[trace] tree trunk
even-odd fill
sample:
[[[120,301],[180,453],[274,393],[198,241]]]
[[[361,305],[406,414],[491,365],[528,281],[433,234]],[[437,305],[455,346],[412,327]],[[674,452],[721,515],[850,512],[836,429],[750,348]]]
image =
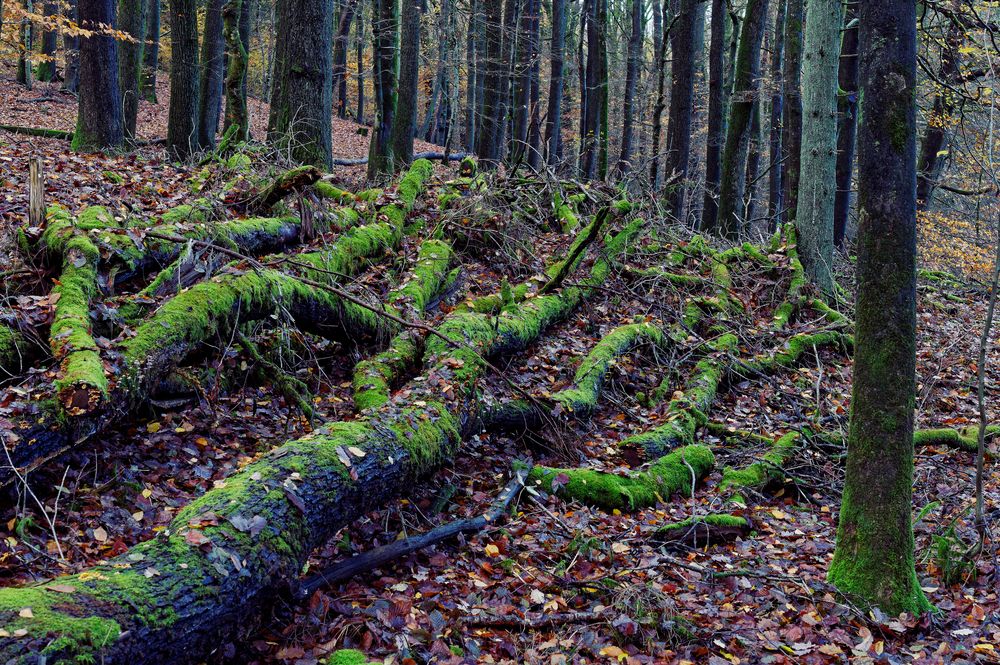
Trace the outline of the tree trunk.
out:
[[[838,96],[838,105],[839,121],[836,176],[837,186],[834,217],[834,246],[844,249],[850,207],[858,115],[858,38],[857,7],[856,3],[846,3],[845,26],[838,76],[840,92]]]
[[[631,17],[631,30],[628,45],[627,65],[623,107],[623,117],[621,149],[617,170],[623,174],[628,173],[631,169],[634,135],[634,119],[636,115],[636,98],[641,69],[642,49],[645,25],[645,12],[643,0],[632,0]]]
[[[370,144],[367,176],[370,182],[393,172],[393,155],[391,139],[396,103],[396,80],[397,54],[396,37],[398,30],[399,17],[395,0],[374,0],[372,25],[376,116]]]
[[[540,0],[524,0],[519,20],[516,66],[513,79],[514,87],[514,98],[512,110],[513,128],[510,144],[509,163],[518,164],[530,156],[529,136],[532,113],[532,71],[538,57],[536,36],[535,32],[539,24]]]
[[[783,200],[785,221],[791,221],[797,209],[797,198],[799,178],[802,124],[802,104],[800,88],[800,74],[802,66],[802,36],[804,9],[804,0],[787,0],[785,23],[784,65],[782,75],[783,97],[782,148],[782,179],[784,191]]]
[[[226,106],[224,125],[224,135],[233,132],[232,140],[236,142],[249,141],[249,116],[246,93],[246,75],[248,64],[248,55],[240,31],[244,7],[249,5],[252,0],[226,0],[222,10],[223,25],[227,56],[227,69],[225,83]]]
[[[773,88],[770,107],[769,170],[768,230],[772,233],[777,229],[782,211],[783,199],[782,178],[783,166],[781,161],[782,151],[782,109],[783,105],[782,72],[784,56],[784,28],[786,5],[786,0],[778,0],[778,4],[772,37],[771,74]]]
[[[653,156],[649,164],[649,181],[655,191],[660,187],[660,136],[663,131],[663,110],[667,105],[666,99],[667,75],[667,53],[668,35],[660,35],[660,49],[654,56],[658,64],[656,78],[656,100],[653,104],[653,120],[652,135],[650,140]],[[662,7],[653,4],[653,12],[660,12],[660,24],[665,24],[669,15],[670,0],[662,0]]]
[[[943,157],[947,154],[947,133],[955,103],[955,93],[946,87],[953,84],[960,72],[962,48],[965,40],[966,28],[960,17],[963,4],[962,0],[951,0],[950,5],[951,12],[950,23],[941,52],[940,64],[937,76],[939,82],[921,144],[917,166],[917,204],[919,211],[928,209],[945,161]]]
[[[77,93],[79,86],[80,54],[80,40],[78,35],[66,33],[64,37],[64,55],[65,59],[64,70],[64,78],[62,89],[72,93]],[[79,25],[78,0],[70,0],[67,15]]]
[[[716,230],[727,239],[737,239],[741,234],[744,220],[740,209],[744,199],[746,180],[746,168],[751,135],[752,114],[759,92],[760,53],[767,13],[768,0],[749,0],[741,29],[735,68],[734,85],[722,162],[719,215]]]
[[[607,145],[608,141],[607,118],[608,92],[607,63],[607,0],[588,0],[587,31],[586,102],[581,140],[582,144],[581,157],[581,176],[585,179],[604,179],[607,174]]]
[[[424,0],[402,0],[403,9],[399,53],[399,69],[395,111],[391,137],[394,170],[398,171],[408,166],[413,161],[413,143],[417,121],[420,49],[421,35],[421,8]]]
[[[23,7],[25,14],[21,21],[19,40],[21,44],[18,61],[16,80],[30,90],[33,83],[33,73],[31,62],[33,47],[33,38],[34,32],[32,22],[28,16],[33,10],[33,0],[23,0]]]
[[[550,51],[550,81],[545,134],[546,152],[546,163],[553,168],[562,160],[562,115],[564,80],[564,65],[567,16],[567,0],[552,0],[552,35]]]
[[[130,40],[120,40],[118,47],[118,69],[119,85],[122,98],[124,136],[127,141],[134,141],[136,134],[136,126],[140,94],[140,78],[143,59],[144,41],[147,33],[145,24],[146,0],[118,0],[118,29],[130,37]]]
[[[167,152],[178,159],[186,159],[194,150],[197,144],[198,78],[198,40],[197,3],[193,0],[169,0],[171,51],[170,84],[170,97],[168,113],[167,140]]]
[[[477,143],[477,123],[481,110],[481,99],[479,95],[478,83],[481,78],[482,20],[481,0],[470,0],[470,15],[466,41],[466,64],[467,76],[466,80],[465,137],[465,144],[467,152],[475,152]]]
[[[149,0],[146,15],[146,32],[145,37],[146,43],[143,50],[142,81],[142,97],[153,104],[157,103],[156,82],[159,63],[159,44],[161,29],[161,0]]]
[[[541,141],[540,94],[541,31],[541,12],[542,0],[533,0],[533,18],[530,33],[530,49],[532,54],[529,70],[529,93],[528,98],[529,108],[528,145],[528,164],[531,169],[537,172],[540,168],[543,160]]]
[[[42,54],[43,58],[39,63],[37,70],[37,80],[44,82],[55,81],[59,80],[56,64],[58,30],[48,29],[42,32]],[[51,2],[44,2],[44,14],[50,20],[55,21],[59,15],[60,9],[58,4]]]
[[[84,152],[109,151],[121,148],[124,138],[117,66],[117,42],[110,34],[103,34],[98,26],[102,24],[115,26],[115,9],[114,0],[79,0],[78,8],[81,28],[94,31],[91,36],[81,37],[80,56],[80,88],[77,123],[72,143],[72,150]]]
[[[365,73],[364,58],[365,36],[365,25],[364,20],[365,16],[364,7],[360,7],[356,14],[356,38],[355,42],[357,69],[356,75],[357,81],[357,107],[355,119],[360,124],[365,124]]]
[[[670,33],[672,59],[671,66],[671,85],[667,145],[664,161],[666,189],[664,194],[668,209],[675,218],[684,221],[685,215],[687,177],[691,143],[695,65],[696,55],[694,49],[695,44],[701,41],[698,32],[704,29],[704,4],[697,0],[679,0],[677,20]]]
[[[912,525],[913,441],[915,390],[916,302],[915,135],[916,55],[916,4],[886,0],[869,0],[859,5],[860,35],[860,84],[865,106],[859,130],[859,215],[857,275],[856,340],[847,462],[836,547],[828,579],[843,592],[875,605],[891,616],[904,611],[917,615],[932,609],[920,588],[914,569],[914,545]]]
[[[833,235],[837,153],[837,93],[842,19],[841,0],[810,0],[806,25],[802,79],[803,124],[796,222],[798,237],[798,251],[807,278],[828,296],[833,294]]]
[[[332,138],[331,134],[332,90],[333,0],[279,0],[277,7],[275,71],[268,124],[268,141],[286,150],[295,161],[328,169],[332,166]]]
[[[338,18],[336,36],[334,42],[333,65],[333,87],[338,100],[336,105],[338,117],[346,120],[347,114],[347,54],[349,43],[351,25],[354,21],[354,14],[357,9],[359,0],[341,0]]]
[[[506,93],[506,79],[504,72],[506,65],[503,59],[503,20],[502,3],[498,0],[484,0],[483,12],[485,52],[479,68],[484,70],[484,77],[482,113],[477,134],[477,153],[483,167],[488,168],[496,167],[500,159],[500,147],[503,130],[503,98]]]
[[[724,0],[712,0],[709,55],[709,102],[705,165],[705,191],[701,224],[702,229],[716,228],[719,207],[718,190],[721,174],[721,153],[725,138],[725,119],[726,91],[724,83],[725,79],[725,29],[726,17]]]
[[[216,144],[222,100],[225,58],[225,44],[223,34],[223,6],[227,0],[208,0],[206,7],[200,64],[198,131],[198,150],[213,150]]]

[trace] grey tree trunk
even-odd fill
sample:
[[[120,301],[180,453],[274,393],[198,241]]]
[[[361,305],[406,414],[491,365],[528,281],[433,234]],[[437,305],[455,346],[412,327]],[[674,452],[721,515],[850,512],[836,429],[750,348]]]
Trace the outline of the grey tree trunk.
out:
[[[784,191],[783,200],[784,208],[782,212],[786,221],[791,221],[796,211],[799,175],[802,123],[802,103],[800,91],[800,79],[802,52],[802,35],[804,11],[804,0],[787,0],[785,27],[784,63],[782,77],[783,97],[782,150],[782,179]]]
[[[664,197],[670,212],[678,220],[685,220],[686,192],[691,143],[695,65],[696,61],[695,44],[701,42],[700,32],[704,29],[704,4],[697,0],[678,0],[677,20],[670,32],[671,52],[672,52],[670,106],[668,122],[667,145],[664,162],[666,187]]]
[[[80,41],[79,36],[66,33],[64,37],[64,79],[62,89],[75,94],[79,87],[80,50]],[[79,24],[78,0],[70,0],[67,13],[70,18]]]
[[[545,134],[546,152],[546,163],[553,168],[562,160],[562,111],[564,80],[564,66],[567,13],[566,0],[552,0],[552,35],[550,51],[550,82]]]
[[[837,187],[834,216],[834,246],[843,249],[846,237],[851,199],[858,112],[858,40],[857,7],[856,3],[846,3],[845,21],[838,78],[840,91],[838,96],[839,126],[838,135],[837,178]]]
[[[356,75],[357,81],[357,107],[355,116],[356,120],[359,124],[365,124],[365,72],[364,61],[365,39],[365,13],[363,5],[356,13],[356,38],[355,42],[357,69]]]
[[[58,32],[54,30],[44,30],[42,34],[42,47],[41,51],[43,58],[39,63],[37,69],[37,80],[42,81],[58,81],[57,60],[57,44]],[[58,4],[51,2],[44,2],[44,14],[52,20],[59,15],[60,8]]]
[[[251,0],[226,0],[223,9],[223,26],[227,55],[227,69],[225,83],[226,106],[224,124],[224,133],[234,131],[233,140],[237,142],[247,141],[250,137],[249,126],[249,116],[246,93],[246,77],[248,62],[248,54],[240,30],[245,8],[250,4]]]
[[[631,29],[628,47],[627,64],[623,108],[623,118],[621,148],[617,170],[623,174],[631,171],[634,137],[634,119],[637,114],[636,96],[641,72],[642,49],[645,25],[644,16],[645,12],[643,0],[632,0],[631,17]]]
[[[80,60],[80,88],[77,123],[72,143],[72,150],[83,152],[108,151],[121,149],[124,139],[122,113],[118,83],[117,58],[117,41],[99,28],[101,24],[115,26],[115,0],[79,0],[78,8],[81,28],[92,31],[91,36],[81,37]]]
[[[502,57],[503,51],[502,34],[503,28],[502,3],[497,0],[484,1],[483,15],[485,44],[484,59],[481,66],[484,71],[484,77],[482,113],[477,132],[477,154],[487,168],[496,166],[500,158],[500,148],[503,131],[503,98],[506,93],[506,77],[504,73],[506,65]]]
[[[772,37],[771,74],[773,86],[770,105],[769,172],[769,198],[768,209],[769,231],[773,232],[777,227],[783,204],[782,173],[783,167],[781,163],[782,147],[782,111],[783,105],[782,72],[784,56],[784,25],[787,0],[778,0],[776,15]]]
[[[225,0],[208,0],[206,7],[205,20],[202,40],[199,104],[198,146],[200,150],[210,150],[215,148],[222,102],[225,56],[225,45],[223,35],[223,7]]]
[[[726,102],[725,75],[725,27],[726,17],[724,0],[712,0],[711,12],[709,56],[709,101],[705,164],[705,192],[702,213],[701,226],[704,230],[714,228],[717,223],[718,213],[718,189],[721,176],[721,153],[725,138],[725,106]]]
[[[143,50],[142,81],[142,97],[153,104],[157,103],[156,86],[159,51],[159,44],[161,29],[161,0],[149,0],[146,15],[146,33],[145,37],[146,43]]]
[[[467,72],[465,114],[465,145],[467,151],[472,152],[476,151],[476,133],[481,104],[477,82],[480,80],[480,56],[482,40],[482,13],[480,0],[470,0],[470,16],[466,42],[466,66]]]
[[[886,0],[867,0],[859,5],[860,35],[860,82],[864,107],[858,136],[859,212],[857,276],[856,337],[849,436],[845,480],[835,552],[828,579],[843,592],[893,615],[906,611],[917,616],[932,609],[915,576],[912,519],[913,442],[916,360],[916,169],[915,158],[916,28],[915,3]]]
[[[170,101],[168,110],[167,151],[180,160],[191,155],[197,144],[198,78],[198,42],[197,3],[193,0],[170,0],[169,7],[171,31]]]
[[[749,0],[741,29],[736,60],[733,93],[722,160],[719,215],[716,230],[727,239],[737,239],[742,231],[744,220],[741,208],[744,200],[746,181],[746,168],[750,143],[753,107],[759,92],[760,53],[767,13],[768,0]]]
[[[123,127],[126,140],[131,141],[135,139],[137,118],[140,96],[140,81],[146,32],[146,0],[119,0],[117,17],[119,30],[130,36],[131,40],[120,40],[118,48],[118,65],[119,85],[122,98],[123,116]]]
[[[391,138],[396,102],[396,83],[397,55],[396,40],[399,18],[395,0],[374,0],[372,26],[374,56],[374,77],[376,117],[370,144],[367,174],[369,180],[374,180],[393,172],[393,156]]]
[[[833,267],[833,232],[836,189],[837,141],[837,96],[842,19],[841,0],[810,0],[806,24],[802,81],[803,125],[796,221],[799,255],[807,277],[826,295],[832,295],[834,286]]]
[[[391,137],[394,170],[398,171],[408,166],[413,161],[413,144],[417,121],[420,45],[421,39],[421,14],[422,0],[402,0],[403,9],[399,53],[399,69],[395,111]]]
[[[286,150],[295,161],[328,169],[332,166],[331,124],[332,108],[332,68],[333,0],[278,0],[277,12],[275,68],[268,126],[268,141]]]

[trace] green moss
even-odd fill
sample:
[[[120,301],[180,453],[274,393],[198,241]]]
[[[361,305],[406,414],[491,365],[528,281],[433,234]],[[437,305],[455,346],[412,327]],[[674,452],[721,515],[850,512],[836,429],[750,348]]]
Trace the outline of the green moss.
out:
[[[587,469],[557,469],[541,466],[535,466],[529,474],[528,481],[563,498],[608,510],[617,509],[636,509],[651,506],[677,492],[690,496],[694,485],[710,471],[714,464],[714,457],[708,446],[690,445],[681,448],[661,457],[646,470],[623,476]]]
[[[81,591],[68,594],[49,590],[43,586],[0,589],[0,624],[7,633],[13,635],[22,630],[26,632],[21,640],[53,638],[42,653],[56,655],[65,652],[75,652],[85,657],[99,653],[102,648],[118,639],[122,632],[120,624],[112,619],[90,615],[86,609],[87,594]]]
[[[948,446],[972,452],[978,451],[978,428],[974,426],[963,430],[947,428],[929,429],[918,430],[914,432],[914,447],[933,446]],[[986,428],[986,438],[988,439],[1000,433],[1000,426],[991,425]]]
[[[741,469],[726,467],[723,472],[723,477],[719,487],[722,492],[733,489],[754,489],[759,490],[774,482],[781,482],[784,478],[783,468],[794,453],[799,435],[793,432],[784,435],[775,440],[759,460]]]
[[[404,211],[409,212],[413,207],[417,197],[423,190],[426,183],[433,174],[433,165],[426,159],[415,160],[401,180],[397,188],[397,194],[403,204]]]
[[[349,205],[355,202],[356,198],[354,194],[345,190],[339,188],[324,180],[320,180],[313,184],[314,189],[319,196],[323,198],[327,198],[333,200],[342,205]]]
[[[364,654],[360,651],[352,649],[342,649],[333,653],[326,661],[326,665],[367,665],[368,661]]]
[[[776,331],[785,328],[791,321],[796,312],[801,305],[803,298],[803,292],[808,283],[803,267],[797,253],[796,240],[796,233],[793,223],[785,224],[786,244],[786,254],[789,260],[791,275],[786,300],[777,307],[773,316],[772,327]]]
[[[657,530],[657,534],[661,534],[680,531],[686,531],[699,525],[706,525],[710,527],[737,528],[749,528],[749,522],[744,518],[739,516],[723,513],[712,513],[710,514],[690,517],[680,521],[665,525]]]

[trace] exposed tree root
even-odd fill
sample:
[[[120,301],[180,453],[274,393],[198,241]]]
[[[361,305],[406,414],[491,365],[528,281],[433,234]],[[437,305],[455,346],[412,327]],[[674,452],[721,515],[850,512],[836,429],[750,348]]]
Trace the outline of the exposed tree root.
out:
[[[746,537],[750,531],[750,523],[746,518],[734,515],[722,513],[714,513],[705,515],[690,517],[681,521],[669,524],[659,528],[654,535],[655,540],[674,545],[685,545],[696,548],[704,547],[729,542],[738,538]]]

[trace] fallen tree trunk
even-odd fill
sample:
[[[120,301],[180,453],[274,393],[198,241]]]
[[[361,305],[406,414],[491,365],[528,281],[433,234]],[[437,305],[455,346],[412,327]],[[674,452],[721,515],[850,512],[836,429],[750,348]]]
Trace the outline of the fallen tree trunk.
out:
[[[123,418],[139,406],[193,349],[220,332],[233,331],[238,323],[265,318],[284,310],[298,323],[321,334],[334,334],[348,327],[360,335],[385,330],[386,320],[333,292],[318,287],[334,283],[338,275],[356,272],[371,259],[400,241],[406,216],[431,173],[429,162],[415,162],[399,186],[399,203],[389,204],[378,211],[379,222],[348,230],[324,251],[294,256],[296,276],[273,269],[234,266],[232,271],[197,285],[170,299],[136,329],[134,335],[121,344],[122,368],[106,402],[115,408],[98,409],[67,422],[59,409],[37,399],[17,410],[28,416],[13,420],[0,414],[0,430],[6,434],[8,465],[25,473]],[[9,468],[0,473],[0,485],[9,483],[17,476]]]
[[[570,287],[555,295],[538,296],[495,318],[458,311],[448,316],[427,341],[426,373],[365,419],[328,425],[307,436],[276,448],[184,508],[165,531],[122,556],[77,575],[65,576],[33,587],[0,589],[3,632],[0,636],[0,660],[49,658],[114,663],[197,662],[251,625],[262,607],[295,581],[307,556],[339,530],[449,461],[475,418],[476,386],[486,370],[485,358],[521,351],[553,323],[566,317],[588,293],[587,288]],[[601,284],[609,272],[606,260],[597,262],[587,284]]]

